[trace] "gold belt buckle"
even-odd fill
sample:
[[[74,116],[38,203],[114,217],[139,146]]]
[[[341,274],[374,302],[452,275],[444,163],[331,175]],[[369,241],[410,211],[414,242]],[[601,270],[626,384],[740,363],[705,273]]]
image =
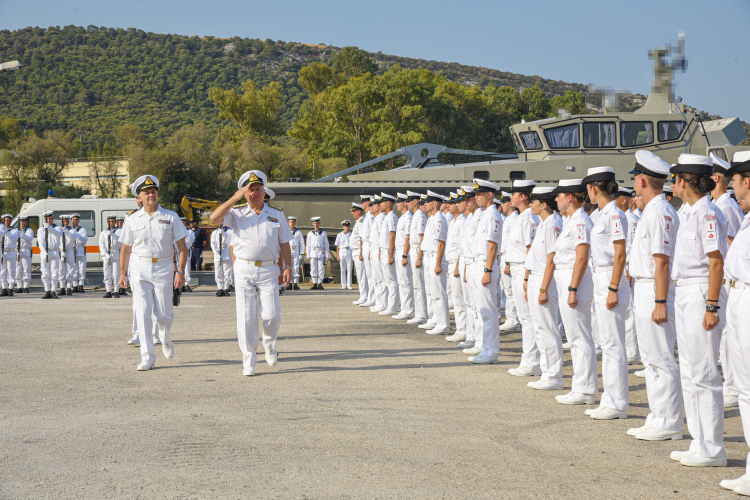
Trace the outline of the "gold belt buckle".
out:
[[[673,280],[675,285],[676,287],[677,285],[678,280]]]
[[[254,265],[257,267],[262,267],[262,261],[254,261]]]
[[[152,263],[156,263],[158,262],[158,258],[152,258],[151,261]]]

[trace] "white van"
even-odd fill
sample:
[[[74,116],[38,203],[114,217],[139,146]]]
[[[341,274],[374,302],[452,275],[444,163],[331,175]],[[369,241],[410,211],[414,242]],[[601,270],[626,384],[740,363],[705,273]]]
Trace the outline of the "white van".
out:
[[[80,215],[80,226],[86,227],[89,237],[86,248],[87,267],[101,268],[102,261],[99,249],[99,236],[101,231],[108,226],[106,219],[108,215],[124,216],[130,211],[138,207],[135,198],[123,198],[115,199],[95,198],[90,195],[86,195],[82,198],[68,199],[53,198],[24,203],[20,214],[28,216],[29,226],[37,233],[40,226],[43,222],[42,215],[49,210],[54,211],[54,224],[61,225],[61,215],[75,213]],[[32,244],[33,249],[32,265],[39,265],[40,261],[39,250],[36,237]],[[18,215],[13,220],[11,225],[15,228],[19,228]]]

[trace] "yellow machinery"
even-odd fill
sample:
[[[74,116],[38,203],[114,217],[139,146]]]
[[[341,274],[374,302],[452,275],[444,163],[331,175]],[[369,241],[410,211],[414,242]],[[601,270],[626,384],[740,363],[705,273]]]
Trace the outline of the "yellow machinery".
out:
[[[184,215],[188,221],[192,220],[194,218],[193,209],[200,209],[213,210],[220,206],[221,202],[192,198],[184,197],[181,201],[180,206]]]

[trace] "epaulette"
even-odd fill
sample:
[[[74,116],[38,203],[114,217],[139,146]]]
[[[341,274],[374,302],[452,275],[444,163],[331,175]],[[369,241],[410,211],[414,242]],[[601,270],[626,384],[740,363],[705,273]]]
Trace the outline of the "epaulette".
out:
[[[283,211],[282,209],[274,205],[268,204],[268,206],[276,210]]]
[[[132,214],[138,210],[139,209],[134,209],[126,213],[127,217],[128,216]]]
[[[358,219],[358,222],[363,222],[364,218],[365,217],[360,217],[362,218]]]

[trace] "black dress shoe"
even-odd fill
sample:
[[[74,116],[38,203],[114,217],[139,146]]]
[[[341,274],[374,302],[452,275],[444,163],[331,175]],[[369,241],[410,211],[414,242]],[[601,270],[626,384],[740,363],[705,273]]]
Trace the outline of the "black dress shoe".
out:
[[[60,295],[64,295],[62,296],[66,295],[66,291],[65,288],[61,288]]]
[[[68,295],[72,295],[73,291],[71,288],[67,288],[67,293]]]
[[[235,288],[234,285],[230,285],[229,290],[231,292],[235,292]]]
[[[120,297],[118,291],[116,291],[112,293],[112,298],[118,298]]]
[[[51,299],[52,297],[52,296],[51,292],[47,291],[46,290],[44,297],[43,295],[42,299]]]
[[[11,289],[9,289],[8,292],[8,296],[14,296],[14,291]]]
[[[318,286],[318,290],[324,290],[323,286],[321,285],[323,284],[319,284]]]
[[[190,286],[186,285],[186,291],[192,293],[193,291]]]
[[[110,292],[106,292],[106,294],[102,297],[105,298],[112,298],[112,293]]]
[[[119,291],[119,295],[122,296],[128,296],[128,294],[126,290],[124,289],[120,289]]]
[[[24,287],[23,292],[29,294],[27,293],[31,293],[30,292],[29,288],[25,288]]]
[[[287,290],[293,290],[293,288],[292,284],[288,284],[285,288]]]
[[[312,288],[310,289],[314,290],[317,290],[318,288],[318,284],[313,284]]]
[[[224,296],[224,291],[221,289],[220,289],[216,292],[216,296],[219,297]]]
[[[4,297],[7,296],[8,296],[8,290],[6,289],[2,289],[1,293],[0,291],[0,296]]]
[[[59,299],[58,294],[57,296],[56,292],[51,292],[52,296],[52,298],[57,299]]]
[[[296,283],[294,284],[293,285],[293,290],[300,290],[300,289]]]
[[[81,284],[79,287],[79,293],[84,293],[84,288]]]

